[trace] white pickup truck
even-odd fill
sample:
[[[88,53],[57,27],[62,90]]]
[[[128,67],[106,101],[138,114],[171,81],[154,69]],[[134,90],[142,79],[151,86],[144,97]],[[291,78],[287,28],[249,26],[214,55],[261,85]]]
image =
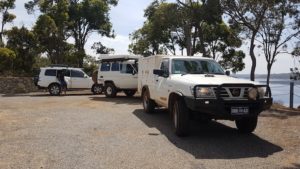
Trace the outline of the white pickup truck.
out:
[[[254,131],[257,125],[257,119],[259,114],[264,110],[269,109],[273,101],[269,87],[251,81],[234,78],[229,76],[229,72],[225,72],[218,63],[211,59],[200,57],[178,56],[152,56],[139,59],[138,90],[142,95],[144,111],[147,113],[152,113],[156,107],[164,107],[168,109],[172,116],[175,133],[179,136],[187,135],[189,130],[189,121],[191,117],[201,116],[201,118],[212,119],[234,120],[239,131],[243,133],[250,133]]]

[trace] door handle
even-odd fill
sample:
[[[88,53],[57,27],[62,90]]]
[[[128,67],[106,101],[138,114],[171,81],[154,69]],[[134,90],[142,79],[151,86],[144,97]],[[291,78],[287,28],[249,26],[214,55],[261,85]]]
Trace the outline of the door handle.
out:
[[[100,76],[100,78],[103,78],[103,76]]]

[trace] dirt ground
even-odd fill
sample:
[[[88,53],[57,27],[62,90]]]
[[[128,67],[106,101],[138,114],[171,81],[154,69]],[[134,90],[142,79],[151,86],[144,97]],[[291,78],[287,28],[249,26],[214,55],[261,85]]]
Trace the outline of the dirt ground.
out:
[[[238,133],[233,122],[227,121],[215,121],[208,123],[192,122],[192,131],[190,136],[185,138],[179,138],[174,135],[171,125],[171,121],[167,113],[163,109],[152,115],[143,113],[140,97],[128,98],[123,96],[113,99],[109,99],[102,96],[96,96],[88,94],[74,93],[59,97],[51,97],[44,93],[37,93],[14,96],[0,95],[0,168],[7,169],[40,169],[45,168],[54,169],[58,168],[67,169],[84,169],[101,168],[106,169],[131,168],[142,169],[140,168],[166,169],[170,168],[187,169],[239,169],[243,168],[292,169],[300,168],[300,113],[294,112],[278,112],[272,111],[264,112],[259,119],[258,127],[254,133],[249,135],[243,135]]]

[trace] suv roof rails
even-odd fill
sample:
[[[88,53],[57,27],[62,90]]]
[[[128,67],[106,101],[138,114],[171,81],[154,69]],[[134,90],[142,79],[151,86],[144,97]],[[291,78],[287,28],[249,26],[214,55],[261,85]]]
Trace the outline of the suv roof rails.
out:
[[[68,65],[60,64],[52,64],[48,67],[70,67]]]
[[[108,59],[103,59],[99,61],[102,62],[114,62],[121,61],[136,60],[136,61],[139,59],[135,58],[112,58]]]

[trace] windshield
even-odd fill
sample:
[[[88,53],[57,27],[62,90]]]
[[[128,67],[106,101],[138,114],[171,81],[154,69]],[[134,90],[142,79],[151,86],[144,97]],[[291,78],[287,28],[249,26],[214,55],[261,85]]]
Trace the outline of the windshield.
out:
[[[182,59],[174,59],[172,62],[172,74],[222,74],[223,76],[224,72],[222,68],[221,68],[219,64],[212,60],[208,60],[192,59],[188,60]]]

